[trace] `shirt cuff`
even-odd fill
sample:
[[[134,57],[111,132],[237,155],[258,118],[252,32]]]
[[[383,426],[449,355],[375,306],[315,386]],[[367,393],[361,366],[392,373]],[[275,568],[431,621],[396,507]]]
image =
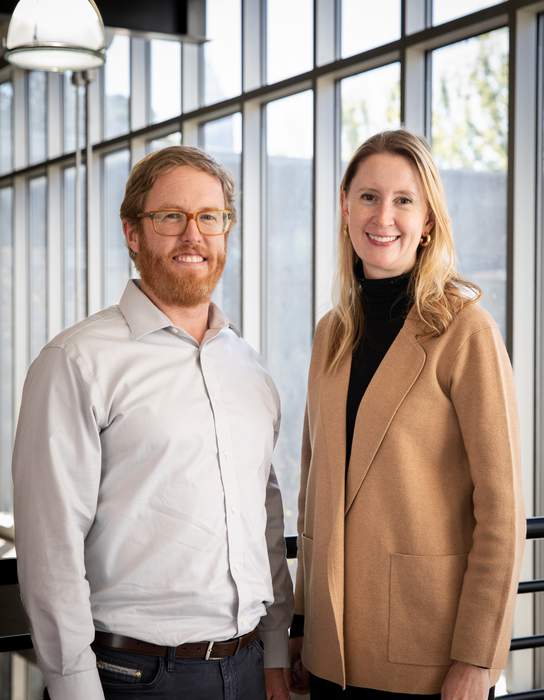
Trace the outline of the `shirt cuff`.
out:
[[[103,691],[98,672],[95,668],[91,670],[64,676],[58,676],[46,680],[47,687],[51,700],[105,700]]]
[[[288,637],[287,631],[263,631],[259,630],[259,636],[264,646],[264,668],[290,668],[289,648]]]

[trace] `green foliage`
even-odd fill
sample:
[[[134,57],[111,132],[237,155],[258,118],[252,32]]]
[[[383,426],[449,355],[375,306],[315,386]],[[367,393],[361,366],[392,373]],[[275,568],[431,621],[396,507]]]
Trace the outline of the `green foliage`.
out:
[[[435,53],[433,69],[435,73],[432,126],[433,149],[440,167],[454,169],[474,169],[484,171],[505,171],[507,167],[508,129],[508,77],[509,61],[507,45],[507,30],[498,30],[466,41]]]

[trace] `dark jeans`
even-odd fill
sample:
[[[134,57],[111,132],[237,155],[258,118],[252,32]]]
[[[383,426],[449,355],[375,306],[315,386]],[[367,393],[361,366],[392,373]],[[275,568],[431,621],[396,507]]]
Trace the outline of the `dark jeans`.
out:
[[[149,656],[92,646],[97,656],[97,664],[106,700],[266,700],[264,673],[263,650],[257,638],[237,654],[220,660],[186,659],[175,659],[171,653],[170,658]],[[49,696],[46,689],[43,700],[48,700]]]
[[[341,686],[329,681],[310,674],[310,692],[311,700],[419,700],[440,700],[442,694],[419,695],[415,694],[395,693],[351,686],[347,686],[344,692]],[[495,686],[489,690],[488,700],[494,700],[495,696]]]

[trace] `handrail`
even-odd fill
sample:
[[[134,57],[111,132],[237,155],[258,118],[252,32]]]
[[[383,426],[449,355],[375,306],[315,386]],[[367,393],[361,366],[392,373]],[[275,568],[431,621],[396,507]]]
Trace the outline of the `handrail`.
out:
[[[0,653],[32,649],[33,647],[31,638],[29,634],[15,635],[0,637]],[[0,586],[18,584],[17,567],[17,561],[14,557],[6,559],[0,559]],[[510,651],[523,649],[544,647],[544,635],[533,635],[535,636],[515,638],[511,640]],[[527,539],[544,539],[544,517],[527,518]],[[519,582],[518,594],[531,593],[544,591],[544,579]],[[508,700],[544,700],[544,688],[520,693],[508,694]],[[297,536],[292,536],[285,537],[287,559],[294,559],[297,555]]]

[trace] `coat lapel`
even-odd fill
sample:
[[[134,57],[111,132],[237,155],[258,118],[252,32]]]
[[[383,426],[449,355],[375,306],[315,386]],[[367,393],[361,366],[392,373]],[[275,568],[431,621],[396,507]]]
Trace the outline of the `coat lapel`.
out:
[[[378,368],[364,395],[358,410],[346,486],[345,515],[348,512],[364,480],[379,447],[397,410],[408,392],[421,372],[425,363],[426,353],[416,339],[417,326],[414,316],[416,310],[412,309],[403,327]],[[342,466],[345,461],[345,408],[344,404],[342,437],[344,444]],[[347,383],[343,397],[345,405],[347,392]]]

